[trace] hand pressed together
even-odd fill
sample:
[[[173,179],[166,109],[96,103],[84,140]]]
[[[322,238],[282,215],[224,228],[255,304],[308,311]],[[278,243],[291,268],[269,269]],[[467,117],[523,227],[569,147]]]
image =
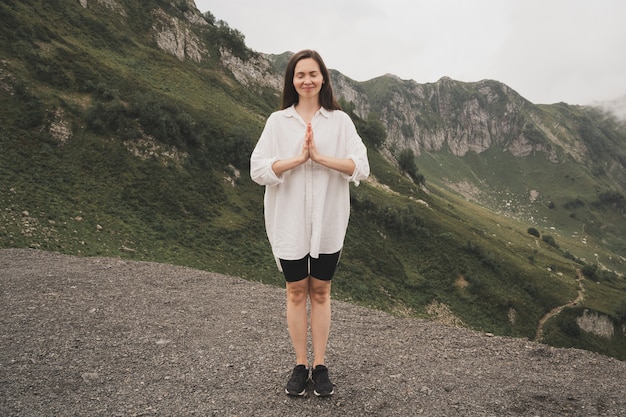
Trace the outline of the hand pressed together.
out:
[[[288,159],[275,161],[272,168],[277,176],[306,162],[310,159],[315,162],[326,167],[343,173],[347,175],[352,175],[355,168],[355,164],[353,160],[349,158],[340,158],[323,155],[318,152],[314,138],[314,135],[311,123],[308,123],[306,128],[304,141],[300,154],[296,157]]]
[[[304,144],[304,148],[308,151],[308,157],[313,161],[319,163],[321,157],[318,152],[316,146],[314,139],[314,135],[311,123],[308,123],[307,125]]]

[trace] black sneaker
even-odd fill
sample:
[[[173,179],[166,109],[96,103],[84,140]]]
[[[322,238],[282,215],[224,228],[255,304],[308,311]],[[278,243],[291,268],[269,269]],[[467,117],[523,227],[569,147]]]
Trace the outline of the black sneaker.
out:
[[[329,396],[334,394],[334,386],[330,380],[328,374],[328,368],[323,365],[317,365],[312,372],[312,379],[314,383],[314,394],[317,396]]]
[[[292,375],[287,384],[285,390],[286,394],[293,396],[304,396],[306,393],[306,387],[309,377],[309,369],[304,365],[297,365],[293,370]]]

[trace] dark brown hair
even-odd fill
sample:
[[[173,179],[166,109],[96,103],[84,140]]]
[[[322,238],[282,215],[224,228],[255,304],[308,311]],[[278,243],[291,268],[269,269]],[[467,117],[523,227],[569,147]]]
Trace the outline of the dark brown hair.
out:
[[[284,85],[282,97],[281,109],[285,109],[299,102],[299,96],[293,84],[293,80],[295,72],[296,65],[300,60],[310,58],[314,59],[318,64],[324,80],[319,95],[320,105],[327,110],[340,110],[341,108],[339,104],[334,97],[330,79],[330,74],[321,56],[315,50],[302,50],[292,56],[286,67],[284,81]]]

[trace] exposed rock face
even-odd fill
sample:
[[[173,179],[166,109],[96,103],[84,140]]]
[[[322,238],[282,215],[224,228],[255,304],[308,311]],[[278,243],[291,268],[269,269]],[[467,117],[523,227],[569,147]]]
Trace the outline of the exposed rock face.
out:
[[[185,8],[184,15],[185,19],[190,23],[194,25],[205,26],[209,24],[204,18],[200,12],[196,7],[194,0],[183,0]]]
[[[155,9],[152,14],[155,18],[155,22],[152,28],[154,32],[154,37],[159,47],[163,50],[176,56],[179,60],[183,61],[189,59],[200,64],[204,56],[208,55],[208,52],[196,35],[190,30],[188,22],[179,19],[173,16],[171,16],[161,9]]]
[[[148,135],[143,135],[143,136],[134,140],[128,140],[123,143],[133,155],[143,160],[156,159],[165,166],[176,165],[181,165],[184,160],[188,158],[188,153],[180,150],[175,147],[162,144],[157,141],[152,137]]]
[[[49,128],[50,135],[56,140],[63,144],[67,142],[72,136],[72,132],[70,127],[68,123],[65,119],[63,110],[61,108],[57,108],[54,115],[54,118]]]
[[[184,20],[169,15],[162,9],[158,8],[153,11],[153,15],[155,22],[152,28],[154,38],[161,49],[174,55],[182,61],[186,59],[199,63],[208,52],[196,35],[190,29],[189,25],[195,25],[204,26],[208,24],[196,7],[194,0],[182,0],[182,7]],[[116,0],[91,0],[103,5],[117,13],[127,17],[126,9]],[[89,0],[79,0],[80,4],[83,8],[89,7]]]
[[[15,82],[15,78],[11,72],[7,69],[8,65],[8,61],[2,60],[0,63],[3,67],[0,67],[0,91],[3,91],[11,95],[15,94],[14,88],[13,86]]]
[[[258,85],[262,87],[272,88],[281,91],[283,81],[282,76],[278,75],[272,68],[269,60],[266,55],[260,54],[244,61],[223,47],[220,51],[222,64],[232,72],[237,81],[246,86],[254,85]]]
[[[191,24],[203,26],[208,25],[208,22],[196,11],[192,11],[188,10],[184,12],[185,19]]]
[[[463,156],[469,152],[481,153],[497,144],[517,156],[528,155],[535,147],[523,133],[518,118],[520,112],[526,104],[524,100],[503,84],[490,81],[479,81],[471,90],[466,83],[460,83],[445,77],[433,84],[418,84],[413,81],[401,81],[402,88],[394,89],[387,101],[381,103],[381,112],[386,120],[389,135],[388,142],[393,146],[412,148],[418,154],[424,151],[441,151],[446,145],[455,156]]]
[[[371,111],[371,108],[367,97],[364,92],[355,81],[336,71],[332,71],[331,74],[333,91],[337,97],[341,97],[348,102],[355,104],[355,113],[364,120]]]
[[[596,312],[590,312],[589,310],[585,309],[582,316],[577,317],[576,321],[581,329],[586,332],[595,334],[595,335],[609,339],[613,337],[614,333],[614,326],[610,318],[605,315],[601,315]]]

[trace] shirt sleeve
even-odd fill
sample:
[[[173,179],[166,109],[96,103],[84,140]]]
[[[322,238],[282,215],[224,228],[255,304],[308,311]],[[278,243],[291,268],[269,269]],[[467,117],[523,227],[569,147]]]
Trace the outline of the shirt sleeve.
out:
[[[347,158],[352,159],[355,164],[355,169],[352,175],[350,176],[343,174],[347,180],[353,182],[358,186],[360,181],[365,179],[369,176],[370,170],[369,162],[367,156],[367,149],[357,132],[353,122],[346,114],[344,127],[347,144]]]
[[[273,117],[269,117],[263,131],[252,153],[250,160],[250,174],[253,181],[260,185],[265,185],[270,186],[280,184],[283,180],[276,175],[272,168],[273,163],[278,160],[278,156],[273,153],[274,148],[273,144],[275,139],[273,133]]]

